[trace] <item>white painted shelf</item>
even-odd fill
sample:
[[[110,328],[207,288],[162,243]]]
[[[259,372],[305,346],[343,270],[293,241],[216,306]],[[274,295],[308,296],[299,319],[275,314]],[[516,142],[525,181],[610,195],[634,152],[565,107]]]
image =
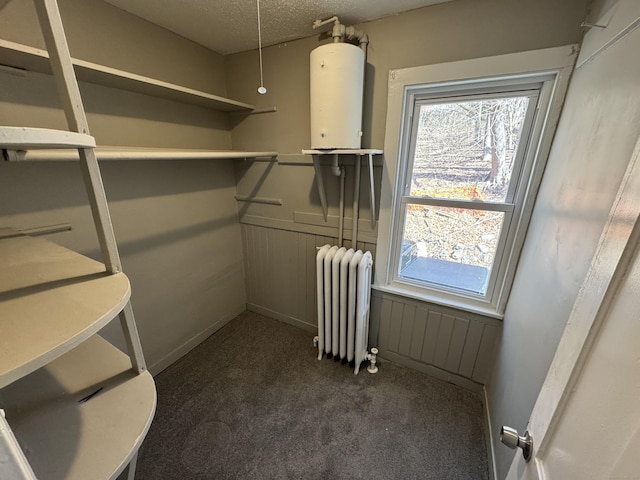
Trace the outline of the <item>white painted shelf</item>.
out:
[[[39,368],[75,347],[90,337],[115,317],[124,307],[130,296],[130,285],[128,279],[123,273],[107,274],[104,265],[44,239],[25,236],[11,236],[5,229],[0,235],[0,328],[0,389]]]
[[[245,103],[148,77],[81,60],[71,58],[77,79],[85,82],[182,102],[202,106],[221,111],[242,111],[249,112],[255,109],[254,105]],[[18,69],[41,73],[51,74],[48,53],[40,49],[0,39],[0,64]]]
[[[92,136],[73,132],[39,128],[21,127],[10,127],[2,126],[0,129],[0,150],[55,149],[91,148],[95,147],[95,140]]]
[[[207,150],[163,148],[121,147],[103,146],[94,149],[97,159],[101,161],[124,160],[213,160],[236,159],[269,158],[274,161],[279,152],[271,151],[244,151],[222,150]],[[34,150],[23,152],[10,160],[19,161],[70,161],[79,159],[77,150]]]
[[[366,155],[378,155],[383,154],[383,150],[377,149],[306,149],[302,150],[302,154],[317,155],[357,155],[361,156]]]
[[[6,418],[38,478],[52,480],[114,479],[126,466],[141,444],[149,428],[155,411],[156,397],[154,382],[148,371],[138,374],[133,371],[128,357],[96,334],[74,349],[42,368],[0,390],[0,403],[5,411]],[[86,402],[81,400],[94,393]]]

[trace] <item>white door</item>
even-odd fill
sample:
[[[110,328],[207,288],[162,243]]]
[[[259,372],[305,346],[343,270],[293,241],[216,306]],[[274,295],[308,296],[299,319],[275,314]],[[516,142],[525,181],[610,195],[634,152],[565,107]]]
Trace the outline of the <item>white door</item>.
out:
[[[527,464],[518,450],[507,476],[508,480],[605,480],[640,479],[640,160],[640,132],[628,132],[638,140],[590,268],[570,317],[529,421],[528,429],[533,441],[533,457]],[[586,36],[578,63],[597,62],[600,54],[619,56],[618,62],[639,62],[637,53],[631,57],[621,52],[640,51],[640,4],[637,0],[621,0],[595,22],[608,28],[594,27]],[[611,70],[610,75],[615,76],[617,71]],[[602,119],[614,122],[620,119]]]

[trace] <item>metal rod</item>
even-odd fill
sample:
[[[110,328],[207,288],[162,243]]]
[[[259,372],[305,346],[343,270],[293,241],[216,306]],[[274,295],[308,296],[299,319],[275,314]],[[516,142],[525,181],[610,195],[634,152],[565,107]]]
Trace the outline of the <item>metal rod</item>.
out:
[[[582,22],[581,25],[581,27],[586,28],[594,28],[592,27],[599,28],[607,28],[607,25],[594,24],[586,22]]]
[[[24,229],[18,230],[23,234],[33,236],[37,236],[50,234],[73,230],[72,229],[72,225],[68,223],[59,224],[47,226],[43,226]]]
[[[94,150],[96,157],[99,161],[122,160],[214,160],[237,159],[261,162],[278,163],[277,152],[241,151],[200,150],[190,149],[148,149],[133,147],[98,147]],[[7,156],[7,161],[79,161],[79,155],[77,150],[66,150],[38,149],[39,150],[19,151],[4,150],[8,154],[16,154]]]
[[[275,205],[283,205],[283,201],[282,199],[263,197],[254,197],[246,195],[235,195],[236,202],[237,201],[251,203],[255,203]]]

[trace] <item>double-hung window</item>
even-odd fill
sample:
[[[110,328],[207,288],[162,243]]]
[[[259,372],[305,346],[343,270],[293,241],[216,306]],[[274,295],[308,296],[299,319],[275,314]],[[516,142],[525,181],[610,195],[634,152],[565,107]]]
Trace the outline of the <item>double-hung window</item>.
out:
[[[383,180],[377,271],[377,288],[497,316],[503,312],[546,157],[550,137],[555,126],[553,105],[558,93],[559,71],[525,72],[489,75],[445,81],[429,82],[429,72],[439,68],[457,70],[446,64],[442,66],[423,67],[425,82],[408,83],[414,69],[391,73],[390,94],[387,130],[396,129],[385,142],[386,166],[394,169],[386,186]],[[401,105],[391,106],[393,96]],[[401,86],[402,99],[397,90]]]

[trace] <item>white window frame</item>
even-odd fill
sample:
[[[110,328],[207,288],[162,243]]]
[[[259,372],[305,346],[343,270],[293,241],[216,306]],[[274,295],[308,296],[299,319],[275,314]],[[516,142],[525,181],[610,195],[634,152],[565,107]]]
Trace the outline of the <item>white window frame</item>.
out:
[[[441,64],[390,71],[385,142],[385,164],[382,177],[374,289],[499,318],[503,316],[534,202],[551,145],[578,49],[575,45]],[[404,180],[412,159],[409,154],[411,129],[407,109],[414,109],[416,95],[470,91],[507,85],[519,84],[541,84],[539,105],[546,105],[543,109],[535,112],[531,132],[536,141],[528,146],[523,159],[523,171],[530,171],[526,178],[520,178],[519,187],[514,193],[515,210],[511,215],[509,233],[503,240],[501,260],[497,254],[486,298],[454,290],[427,287],[399,279],[397,273],[398,253],[402,235]],[[513,183],[518,172],[514,172]]]

